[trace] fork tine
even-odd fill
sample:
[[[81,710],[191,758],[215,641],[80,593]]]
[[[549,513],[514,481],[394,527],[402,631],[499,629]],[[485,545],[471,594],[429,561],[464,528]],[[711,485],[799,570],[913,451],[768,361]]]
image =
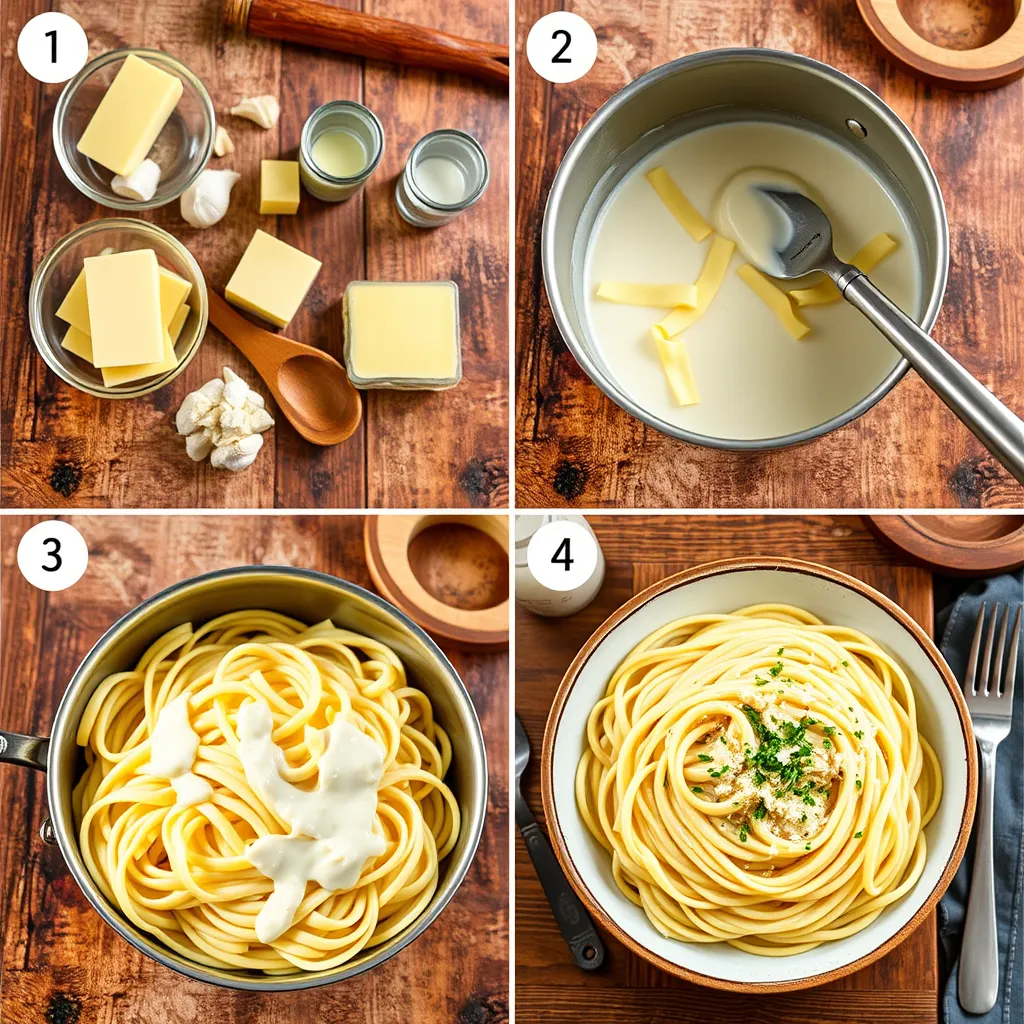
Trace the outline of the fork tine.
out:
[[[988,696],[989,692],[990,677],[995,631],[999,616],[999,606],[998,601],[994,606],[985,637],[985,647],[982,662],[982,677],[978,692]]]
[[[1001,695],[1003,679],[1003,660],[1011,609],[1009,604],[1005,608],[999,633],[998,642],[992,668],[993,675],[991,689],[992,696],[997,697]],[[998,609],[995,618],[998,618]]]
[[[965,684],[965,688],[973,695],[977,692],[975,683],[986,608],[985,602],[983,603],[980,610],[970,650]]]
[[[1004,686],[1004,694],[1012,705],[1014,686],[1017,668],[1019,646],[1021,635],[1021,625],[1022,605],[1018,605],[1013,626],[1006,680]],[[1009,607],[1006,614],[1009,618]]]

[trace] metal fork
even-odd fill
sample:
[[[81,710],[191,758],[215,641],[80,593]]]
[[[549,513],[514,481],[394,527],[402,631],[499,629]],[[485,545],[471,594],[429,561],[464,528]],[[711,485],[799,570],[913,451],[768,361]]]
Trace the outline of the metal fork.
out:
[[[959,1001],[965,1011],[972,1014],[986,1014],[996,1003],[998,992],[999,958],[996,923],[993,864],[993,833],[994,791],[997,746],[1010,732],[1019,647],[1022,605],[1017,605],[1004,681],[1004,660],[1011,606],[1005,606],[994,658],[993,650],[1001,606],[997,602],[990,619],[984,642],[980,678],[978,672],[986,607],[982,604],[970,651],[964,692],[981,758],[981,771],[977,838],[958,977]]]

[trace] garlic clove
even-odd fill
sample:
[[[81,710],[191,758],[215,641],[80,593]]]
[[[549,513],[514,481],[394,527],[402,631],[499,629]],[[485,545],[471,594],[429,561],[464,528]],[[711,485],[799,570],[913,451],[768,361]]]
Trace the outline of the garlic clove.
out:
[[[219,222],[229,209],[231,190],[242,176],[233,170],[218,170],[204,169],[193,183],[181,196],[180,207],[182,217],[192,226],[198,228],[208,228]]]
[[[148,202],[154,195],[161,176],[161,169],[155,161],[147,158],[133,171],[127,176],[115,175],[111,182],[111,189],[118,195],[138,201]]]
[[[235,150],[234,144],[226,130],[219,124],[216,128],[214,143],[214,152],[216,156],[221,157],[234,152]]]
[[[252,465],[263,444],[263,438],[261,434],[253,434],[229,444],[215,448],[211,455],[211,464],[216,468],[222,468],[234,471],[238,471]]]
[[[230,110],[231,114],[249,119],[265,129],[271,129],[276,123],[280,114],[280,105],[277,98],[272,95],[259,95],[261,96],[243,98],[235,107]]]
[[[241,409],[250,390],[246,382],[240,378],[236,378],[225,385],[223,393],[222,402],[228,406],[234,408]]]
[[[213,443],[205,433],[201,431],[197,431],[190,434],[186,437],[186,451],[188,455],[193,461],[200,462],[204,460],[214,449]]]
[[[274,426],[275,421],[265,409],[261,408],[257,408],[249,414],[249,425],[251,430],[255,433],[261,433],[269,429]]]

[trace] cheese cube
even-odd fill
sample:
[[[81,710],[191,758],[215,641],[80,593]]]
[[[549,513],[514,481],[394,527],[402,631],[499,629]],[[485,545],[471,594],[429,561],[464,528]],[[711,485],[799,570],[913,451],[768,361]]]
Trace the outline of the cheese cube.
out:
[[[65,334],[61,344],[64,349],[81,358],[91,363],[93,359],[92,340],[89,334],[74,326],[70,326]]]
[[[77,150],[116,174],[126,176],[134,172],[147,156],[182,94],[183,86],[180,79],[131,53],[125,60],[99,104],[77,144]]]
[[[462,375],[457,286],[451,281],[433,282],[352,282],[345,293],[343,306],[346,368],[355,387],[381,387],[440,390],[456,385]]]
[[[321,262],[261,230],[257,230],[228,282],[225,292],[227,300],[280,327],[286,326],[298,309],[321,267]]]
[[[98,368],[113,366],[122,366],[161,361],[165,355],[164,341],[165,329],[162,323],[158,266],[154,250],[142,249],[85,259],[85,275],[94,364]]]
[[[300,198],[300,190],[299,163],[292,161],[261,160],[261,189],[260,214],[297,214]]]
[[[174,343],[168,331],[164,328],[164,353],[162,358],[155,362],[124,366],[104,367],[101,371],[105,386],[110,387],[120,385],[145,378],[165,373],[176,368],[178,364],[178,360],[174,350]]]

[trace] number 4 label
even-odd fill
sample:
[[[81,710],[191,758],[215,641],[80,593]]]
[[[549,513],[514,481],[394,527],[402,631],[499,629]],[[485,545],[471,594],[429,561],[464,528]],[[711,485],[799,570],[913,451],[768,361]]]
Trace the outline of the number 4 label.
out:
[[[538,74],[548,81],[560,84],[576,81],[588,73],[595,62],[597,54],[597,40],[595,32],[583,18],[573,13],[558,11],[544,16],[535,23],[529,32],[526,49],[529,63]]]
[[[49,520],[34,525],[23,535],[19,543],[17,554],[18,566],[25,579],[36,588],[48,591],[59,591],[67,589],[78,581],[85,572],[88,562],[88,548],[80,532],[70,523],[59,520]]]
[[[598,564],[599,548],[593,536],[582,524],[570,520],[554,519],[540,527],[531,538],[527,550],[528,567],[532,576],[543,586],[553,591],[572,591],[582,586],[593,576]]]

